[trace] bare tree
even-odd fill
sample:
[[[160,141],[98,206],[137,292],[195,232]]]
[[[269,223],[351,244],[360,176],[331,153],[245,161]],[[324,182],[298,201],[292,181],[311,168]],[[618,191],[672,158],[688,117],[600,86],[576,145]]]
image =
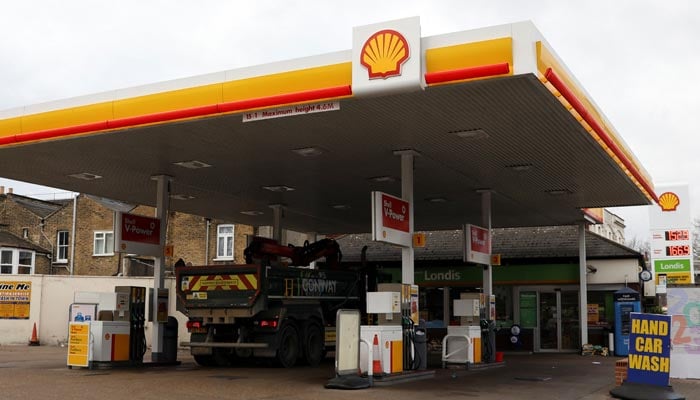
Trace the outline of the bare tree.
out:
[[[639,252],[643,254],[649,254],[651,247],[649,241],[638,237],[639,236],[635,236],[631,239],[627,239],[626,246]]]

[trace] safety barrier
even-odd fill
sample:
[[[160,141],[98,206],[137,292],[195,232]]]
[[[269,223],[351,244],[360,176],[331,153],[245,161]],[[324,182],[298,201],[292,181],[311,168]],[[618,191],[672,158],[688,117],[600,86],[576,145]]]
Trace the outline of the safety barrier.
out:
[[[469,361],[469,350],[470,338],[466,335],[451,334],[447,334],[443,339],[442,346],[442,365],[444,369],[447,363],[453,363],[464,364],[466,365]],[[447,354],[447,344],[449,338],[458,338],[464,341],[464,347],[460,347],[453,351]],[[465,358],[456,357],[461,351],[464,351]]]

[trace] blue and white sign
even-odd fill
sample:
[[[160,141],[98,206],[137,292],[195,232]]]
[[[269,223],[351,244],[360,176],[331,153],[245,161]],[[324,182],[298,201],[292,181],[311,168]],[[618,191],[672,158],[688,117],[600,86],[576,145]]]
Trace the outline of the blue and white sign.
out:
[[[631,323],[628,362],[628,382],[664,386],[669,386],[671,356],[671,316],[666,315],[631,313]]]

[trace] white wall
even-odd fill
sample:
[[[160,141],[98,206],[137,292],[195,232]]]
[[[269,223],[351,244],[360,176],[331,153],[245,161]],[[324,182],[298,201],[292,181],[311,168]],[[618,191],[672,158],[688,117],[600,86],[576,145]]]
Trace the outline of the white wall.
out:
[[[68,329],[69,307],[76,291],[103,292],[114,292],[114,286],[136,286],[153,288],[153,278],[143,277],[65,276],[45,275],[1,275],[0,281],[28,281],[32,283],[31,293],[30,316],[29,320],[22,320],[0,319],[0,345],[27,345],[31,337],[33,324],[37,325],[38,338],[42,345],[59,345],[67,343]],[[169,315],[176,317],[179,323],[178,341],[189,341],[189,334],[185,326],[187,319],[182,313],[176,311],[175,290],[175,278],[166,278],[164,286],[170,289],[169,310]],[[150,346],[152,331],[150,322],[146,327],[147,344]],[[151,314],[148,309],[147,315]]]
[[[639,281],[638,261],[635,259],[610,259],[608,260],[587,260],[587,265],[597,269],[595,273],[587,272],[587,284],[599,284],[630,283]]]

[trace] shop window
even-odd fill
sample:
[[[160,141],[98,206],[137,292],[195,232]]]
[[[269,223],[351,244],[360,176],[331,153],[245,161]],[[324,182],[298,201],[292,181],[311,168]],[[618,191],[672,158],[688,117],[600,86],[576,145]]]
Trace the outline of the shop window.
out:
[[[420,288],[420,302],[419,306],[420,314],[420,318],[426,321],[427,326],[431,328],[440,328],[444,327],[444,315],[443,308],[444,288]]]
[[[598,327],[604,327],[611,328],[614,322],[613,296],[613,292],[607,291],[588,291],[587,298],[588,301],[587,306],[587,319],[589,328]]]
[[[496,300],[496,322],[497,328],[509,328],[514,324],[513,315],[513,305],[512,286],[494,286],[493,289]]]
[[[537,328],[537,291],[524,291],[520,293],[519,299],[520,321],[521,328]]]

